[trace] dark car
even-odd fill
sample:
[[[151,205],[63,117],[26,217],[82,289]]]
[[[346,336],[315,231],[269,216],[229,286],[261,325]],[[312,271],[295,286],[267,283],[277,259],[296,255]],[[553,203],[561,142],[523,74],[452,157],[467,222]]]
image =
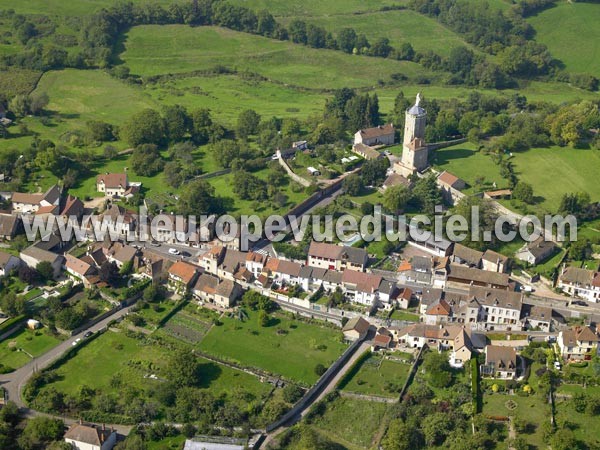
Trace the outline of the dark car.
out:
[[[87,331],[83,336],[84,338],[88,338],[88,337],[92,336],[93,332],[92,334],[92,331]]]

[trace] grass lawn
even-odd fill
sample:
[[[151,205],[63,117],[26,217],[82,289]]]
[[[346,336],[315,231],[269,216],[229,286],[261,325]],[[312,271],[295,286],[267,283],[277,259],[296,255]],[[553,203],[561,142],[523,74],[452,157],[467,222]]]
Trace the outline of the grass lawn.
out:
[[[473,143],[465,143],[437,150],[435,153],[433,162],[436,168],[441,171],[446,170],[466,181],[469,185],[465,191],[467,193],[474,193],[476,188],[474,186],[476,177],[484,177],[484,184],[486,189],[491,189],[494,181],[499,189],[507,185],[507,181],[500,176],[499,167],[492,161],[491,157],[478,150]]]
[[[600,20],[600,6],[592,3],[560,1],[556,6],[528,19],[528,22],[536,29],[536,40],[547,45],[553,57],[562,61],[569,72],[588,73],[598,77],[600,73],[600,28],[598,24]]]
[[[556,254],[546,261],[530,269],[530,270],[543,276],[549,277],[552,272],[554,268],[556,268],[562,259],[565,252],[564,248],[559,250]]]
[[[395,5],[399,3],[406,3],[406,0],[395,1],[387,0],[360,0],[328,1],[326,2],[315,0],[232,0],[231,4],[236,4],[256,10],[267,9],[275,16],[281,16],[286,17],[305,16],[309,18],[317,17],[324,15],[345,14],[357,12],[376,11],[385,6]]]
[[[321,363],[327,367],[344,351],[345,347],[341,340],[341,333],[337,330],[315,324],[309,324],[303,321],[291,319],[287,316],[279,313],[272,316],[270,325],[264,328],[259,325],[257,312],[248,311],[250,320],[243,322],[233,318],[223,317],[223,325],[213,327],[200,343],[201,350],[236,361],[242,364],[261,368],[307,384],[313,384],[318,378],[314,371],[315,364]]]
[[[293,85],[321,89],[376,86],[379,79],[388,80],[393,73],[400,73],[410,76],[427,72],[416,63],[349,55],[338,51],[310,48],[287,41],[279,41],[216,27],[192,27],[177,25],[155,26],[137,26],[126,32],[124,44],[125,49],[120,58],[130,67],[133,74],[144,76],[174,73],[180,73],[213,68],[217,65],[256,72],[268,78]]]
[[[557,422],[562,423],[568,422],[570,423],[577,439],[586,443],[590,449],[600,445],[600,427],[598,427],[598,418],[585,413],[580,413],[576,411],[572,401],[562,399],[556,402],[556,408]],[[573,389],[571,393],[583,393],[589,395],[592,393],[590,388],[584,389],[577,385],[577,389]],[[600,396],[600,388],[596,387],[595,392],[596,397]]]
[[[340,386],[341,390],[360,394],[373,395],[393,398],[398,397],[398,392],[404,384],[410,370],[410,365],[391,360],[387,360],[377,356],[371,356],[363,362],[355,375],[349,380],[347,384]]]
[[[546,448],[542,438],[541,424],[545,421],[550,419],[550,407],[540,395],[534,394],[528,397],[521,397],[517,395],[507,395],[499,393],[491,394],[484,393],[483,398],[483,414],[489,416],[518,416],[536,425],[535,432],[530,434],[523,434],[522,437],[531,445],[535,445],[538,449]],[[515,409],[511,410],[506,406],[510,399],[518,406]]]
[[[532,185],[536,197],[544,198],[539,204],[541,208],[551,211],[556,211],[564,194],[574,192],[587,192],[590,196],[592,201],[600,201],[600,185],[597,181],[598,171],[600,164],[600,152],[595,150],[577,149],[553,146],[548,148],[535,148],[516,154],[512,160],[519,179]]]
[[[389,319],[398,320],[411,321],[418,322],[420,316],[417,314],[413,313],[403,310],[395,309],[391,315]]]
[[[327,404],[327,408],[324,414],[314,420],[312,426],[334,440],[346,445],[356,448],[371,448],[373,438],[380,426],[380,424],[388,407],[388,404],[341,397]]]
[[[44,330],[37,330],[35,331],[24,328],[1,342],[0,343],[0,363],[15,370],[32,360],[31,356],[36,357],[43,354],[60,343],[59,339],[49,334]],[[10,348],[16,348],[15,352]]]
[[[75,356],[56,368],[59,379],[49,385],[66,394],[74,394],[84,385],[100,390],[104,393],[118,394],[120,388],[112,386],[110,382],[113,376],[119,376],[124,385],[141,389],[146,392],[150,391],[157,381],[145,378],[144,375],[159,374],[161,369],[165,367],[169,357],[169,350],[153,345],[148,345],[136,339],[127,336],[122,332],[114,332],[109,330],[80,349]],[[269,392],[270,388],[266,384],[260,383],[256,377],[214,363],[201,358],[201,378],[200,387],[209,390],[216,396],[241,388],[258,396]]]

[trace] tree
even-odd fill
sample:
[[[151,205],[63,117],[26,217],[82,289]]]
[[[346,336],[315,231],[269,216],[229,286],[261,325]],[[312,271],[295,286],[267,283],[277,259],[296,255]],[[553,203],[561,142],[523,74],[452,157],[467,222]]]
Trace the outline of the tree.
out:
[[[24,264],[19,267],[18,274],[18,278],[23,282],[29,284],[36,282],[39,276],[38,272],[34,269]]]
[[[19,445],[25,450],[40,450],[47,447],[52,442],[62,439],[64,431],[64,426],[61,420],[47,417],[36,417],[28,421],[19,440]]]
[[[357,37],[355,30],[351,28],[344,28],[338,33],[337,37],[337,41],[339,48],[343,51],[347,53],[352,53],[356,45]]]
[[[157,111],[149,108],[138,112],[131,116],[122,126],[120,132],[120,136],[131,145],[136,147],[142,144],[151,144],[160,145],[164,143],[165,135],[165,126],[164,121]]]
[[[154,144],[141,144],[134,149],[130,160],[132,169],[134,170],[136,174],[143,176],[152,177],[161,171],[164,167],[164,161],[161,156],[157,146]]]
[[[0,296],[0,309],[6,314],[12,317],[14,317],[25,313],[26,309],[26,303],[21,299],[19,299],[15,293],[9,291]]]
[[[40,261],[36,266],[36,270],[42,279],[42,280],[46,281],[50,280],[54,278],[54,269],[49,261]]]
[[[118,273],[122,276],[126,276],[132,273],[133,271],[133,261],[130,260],[123,263]]]
[[[390,423],[386,434],[382,441],[382,447],[388,450],[416,450],[420,447],[418,430],[399,419],[393,419]]]
[[[178,350],[171,357],[168,362],[166,369],[167,376],[170,382],[179,388],[183,387],[194,386],[198,384],[200,375],[200,367],[196,356],[191,352],[183,350]]]
[[[578,444],[577,440],[572,430],[567,428],[559,428],[550,440],[551,446],[553,450],[574,450],[580,448]]]
[[[236,136],[241,139],[247,139],[248,135],[256,134],[260,120],[260,115],[251,109],[248,109],[243,111],[239,114],[236,126]]]
[[[86,122],[87,131],[90,141],[102,142],[114,140],[113,127],[111,124],[101,121],[95,120],[91,120]]]
[[[524,202],[529,204],[533,203],[534,198],[533,193],[533,189],[531,185],[527,183],[523,182],[518,182],[513,190],[513,198]]]
[[[265,327],[269,326],[270,320],[269,314],[264,310],[260,309],[262,310],[259,310],[258,320],[259,324],[261,327]]]
[[[236,141],[225,139],[226,140],[221,140],[211,145],[210,151],[214,158],[217,163],[224,168],[230,168],[232,163],[235,159],[240,157],[241,152],[240,145]]]
[[[167,139],[171,142],[177,142],[182,140],[192,125],[192,121],[185,107],[178,105],[173,105],[164,107],[164,122]]]
[[[437,352],[429,352],[426,356],[423,365],[425,371],[429,376],[430,383],[435,387],[441,388],[449,386],[452,381],[452,372],[446,354]]]
[[[203,108],[205,109],[197,109],[191,112],[191,132],[192,138],[198,145],[208,142],[211,131],[211,127],[213,126],[213,122],[210,115],[210,110]]]
[[[591,256],[592,252],[592,248],[591,243],[588,239],[581,239],[571,242],[570,244],[568,253],[571,260],[583,261],[587,259]]]
[[[323,375],[326,371],[327,369],[323,364],[319,363],[315,366],[314,370],[315,374],[319,376]]]
[[[498,214],[491,201],[473,196],[468,196],[460,200],[454,208],[454,213],[465,218],[467,222],[467,235],[464,243],[473,248],[483,250],[486,245],[494,245],[496,241],[495,226],[498,216]],[[471,218],[473,214],[477,214],[479,221],[478,233],[474,238],[472,229],[473,225]],[[490,242],[484,242],[483,235],[486,231],[490,232],[491,238]]]
[[[288,29],[289,35],[293,43],[307,44],[307,34],[306,23],[300,20],[296,19],[289,23]]]
[[[397,186],[392,186],[386,189],[384,192],[382,203],[385,208],[391,212],[396,212],[403,209],[411,199],[411,195],[410,191],[407,186],[403,185],[395,185]]]
[[[114,262],[105,261],[100,267],[99,272],[99,276],[100,280],[105,282],[111,284],[118,278],[119,274],[119,270],[117,266]]]
[[[189,215],[197,215],[219,212],[220,207],[218,199],[215,196],[215,188],[207,181],[202,179],[198,179],[188,183],[182,191],[177,202],[177,209],[180,214]]]
[[[435,176],[428,176],[423,178],[419,178],[414,184],[412,200],[426,214],[432,215],[435,210],[435,206],[442,204],[442,196],[439,188],[437,184]]]
[[[343,182],[344,191],[351,196],[355,196],[359,195],[363,188],[363,182],[361,177],[357,174],[352,174],[345,178]]]
[[[293,404],[297,402],[305,394],[302,388],[294,384],[289,384],[284,387],[282,394],[284,401],[288,403]]]

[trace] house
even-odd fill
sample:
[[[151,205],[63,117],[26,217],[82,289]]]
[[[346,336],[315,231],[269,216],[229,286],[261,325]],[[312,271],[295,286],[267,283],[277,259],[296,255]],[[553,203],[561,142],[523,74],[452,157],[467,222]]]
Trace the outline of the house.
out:
[[[523,328],[527,330],[537,330],[547,332],[551,332],[552,320],[552,308],[548,307],[533,305],[525,305],[524,303],[522,310],[522,317],[521,319]]]
[[[83,215],[84,211],[84,206],[82,201],[78,198],[69,194],[66,198],[61,208],[60,213],[65,223],[70,222],[68,221],[77,223]]]
[[[414,297],[413,291],[410,288],[404,287],[399,289],[399,293],[396,299],[396,303],[398,307],[404,309],[408,309]]]
[[[465,285],[470,286],[478,286],[499,289],[512,290],[513,288],[510,282],[509,275],[507,274],[471,268],[456,264],[450,264],[448,276],[445,284],[450,287],[456,287],[460,289],[464,289]]]
[[[219,266],[217,271],[217,275],[220,278],[224,278],[233,280],[235,279],[235,275],[239,270],[241,268],[245,268],[246,257],[246,253],[230,248],[226,248],[222,262]]]
[[[168,269],[168,288],[179,294],[186,294],[191,288],[198,274],[198,267],[183,261],[177,261]]]
[[[226,248],[220,245],[217,245],[212,247],[209,251],[201,255],[199,259],[199,266],[209,273],[216,275],[218,272],[218,268],[222,263],[226,252]]]
[[[86,288],[90,288],[92,284],[87,277],[94,275],[98,272],[94,266],[94,262],[88,255],[81,258],[77,258],[70,254],[65,254],[65,268],[67,273],[70,277],[78,282],[82,282]]]
[[[481,365],[480,371],[483,376],[502,379],[515,379],[517,372],[517,355],[515,349],[510,346],[505,346],[487,345],[484,350],[485,356],[485,364]]]
[[[429,306],[425,312],[424,317],[424,323],[431,325],[436,325],[450,322],[449,321],[449,317],[452,312],[450,305],[442,298],[441,298]]]
[[[521,326],[522,294],[512,291],[501,289],[495,289],[476,286],[471,286],[469,293],[469,302],[475,302],[474,305],[478,305],[479,312],[477,321],[483,325],[487,330],[519,330]]]
[[[470,267],[477,268],[481,268],[481,261],[484,253],[470,248],[458,243],[454,244],[453,252],[451,256],[451,260],[453,263],[466,265]]]
[[[138,215],[116,204],[113,204],[107,208],[101,216],[101,220],[108,231],[115,233],[118,237],[126,239],[134,238],[138,223]]]
[[[437,178],[437,184],[440,189],[442,193],[443,198],[451,205],[455,203],[460,200],[464,196],[461,192],[466,186],[465,182],[450,172],[444,171]]]
[[[242,295],[242,289],[239,284],[231,280],[221,280],[217,277],[203,272],[198,278],[192,289],[192,292],[194,296],[201,300],[213,303],[223,308],[229,308],[233,306],[238,298]]]
[[[78,450],[112,450],[116,444],[117,434],[113,429],[108,429],[104,426],[90,425],[86,425],[80,422],[72,425],[65,434],[64,438],[65,442],[72,445],[73,449]]]
[[[4,277],[10,274],[11,272],[19,267],[21,263],[20,259],[6,252],[0,251],[0,277]]]
[[[268,258],[268,256],[260,253],[252,252],[248,252],[246,256],[245,267],[257,278],[263,271]]]
[[[20,252],[20,259],[29,267],[36,268],[38,264],[44,261],[49,262],[54,270],[53,275],[55,278],[59,276],[63,265],[64,258],[56,253],[46,250],[35,244],[26,248]]]
[[[127,175],[124,171],[123,173],[108,173],[97,176],[96,182],[97,192],[105,193],[105,196],[114,197],[123,197],[130,186]]]
[[[462,368],[466,362],[470,360],[473,353],[473,349],[470,336],[463,327],[457,334],[452,345],[452,349],[449,356],[449,362],[452,368]]]
[[[494,251],[488,249],[483,253],[482,258],[482,269],[487,271],[491,271],[495,272],[502,273],[508,272],[509,266],[509,258],[505,256]]]
[[[228,437],[203,436],[198,438],[188,439],[184,442],[183,450],[244,450],[249,448],[253,448],[247,440],[239,439]]]
[[[563,268],[558,279],[558,287],[568,294],[574,296],[583,298],[588,301],[596,303],[600,300],[600,272],[596,272],[591,270],[569,266]]]
[[[392,339],[391,335],[387,334],[381,334],[378,332],[374,339],[373,338],[371,348],[373,352],[374,352],[380,349],[388,349],[390,346]]]
[[[347,269],[342,272],[342,288],[347,298],[352,302],[359,303],[368,306],[376,304],[379,299],[379,287],[383,278],[378,275]]]
[[[531,265],[536,265],[541,263],[552,256],[558,249],[558,247],[554,242],[546,240],[542,235],[539,238],[532,242],[527,243],[520,248],[515,254],[516,258]]]
[[[598,334],[590,326],[578,326],[560,332],[557,339],[557,343],[564,360],[590,360],[594,355],[600,341]]]
[[[384,156],[381,152],[370,146],[362,143],[355,143],[352,148],[353,152],[367,160],[374,160],[380,158]]]
[[[401,175],[396,173],[392,173],[387,177],[382,186],[382,190],[384,191],[391,187],[401,185],[410,188],[411,184],[410,180],[405,177]]]
[[[157,255],[150,254],[149,252],[145,251],[142,256],[142,262],[143,266],[141,272],[140,270],[140,275],[151,280],[153,284],[157,284],[161,283],[166,280],[167,276],[166,264],[166,260],[161,257]]]
[[[386,125],[363,129],[357,131],[354,136],[354,144],[363,144],[368,146],[381,145],[393,145],[395,142],[395,129],[392,123]]]
[[[351,319],[342,327],[342,331],[346,340],[351,341],[355,341],[359,339],[363,339],[366,337],[371,325],[369,322],[360,316],[358,316]]]
[[[26,213],[36,213],[41,208],[49,208],[53,209],[59,207],[61,195],[61,191],[58,185],[53,185],[44,193],[37,193],[33,194],[14,192],[11,199],[13,212]]]
[[[378,288],[378,299],[383,305],[385,309],[389,309],[394,306],[398,304],[398,299],[401,293],[401,291],[397,286],[395,281],[384,279],[382,279]],[[406,303],[408,308],[410,297]],[[403,295],[404,294],[404,290],[402,290]]]
[[[114,242],[107,254],[107,258],[109,262],[114,262],[120,270],[124,265],[132,263],[134,269],[137,269],[137,265],[135,260],[138,255],[138,249],[132,246],[118,242]]]
[[[19,216],[11,214],[4,214],[0,213],[0,240],[12,240],[15,236],[23,231],[23,227],[21,218]]]
[[[439,351],[453,350],[456,336],[464,330],[462,326],[454,325],[429,325],[421,323],[416,323],[407,326],[397,332],[397,338],[399,345],[411,348],[421,348],[426,345]]]
[[[308,266],[340,271],[344,269],[348,269],[364,271],[368,260],[368,255],[365,249],[312,241],[309,248],[307,262]]]

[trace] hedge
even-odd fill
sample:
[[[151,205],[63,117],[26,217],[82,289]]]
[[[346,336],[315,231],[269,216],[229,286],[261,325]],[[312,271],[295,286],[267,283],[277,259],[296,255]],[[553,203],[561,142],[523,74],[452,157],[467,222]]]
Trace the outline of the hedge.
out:
[[[12,327],[26,320],[26,316],[24,315],[20,315],[15,317],[14,317],[7,320],[0,325],[0,334],[1,334],[7,331]]]
[[[481,396],[479,380],[479,367],[477,358],[473,358],[471,361],[471,376],[472,390],[473,410],[474,414],[481,412]]]

